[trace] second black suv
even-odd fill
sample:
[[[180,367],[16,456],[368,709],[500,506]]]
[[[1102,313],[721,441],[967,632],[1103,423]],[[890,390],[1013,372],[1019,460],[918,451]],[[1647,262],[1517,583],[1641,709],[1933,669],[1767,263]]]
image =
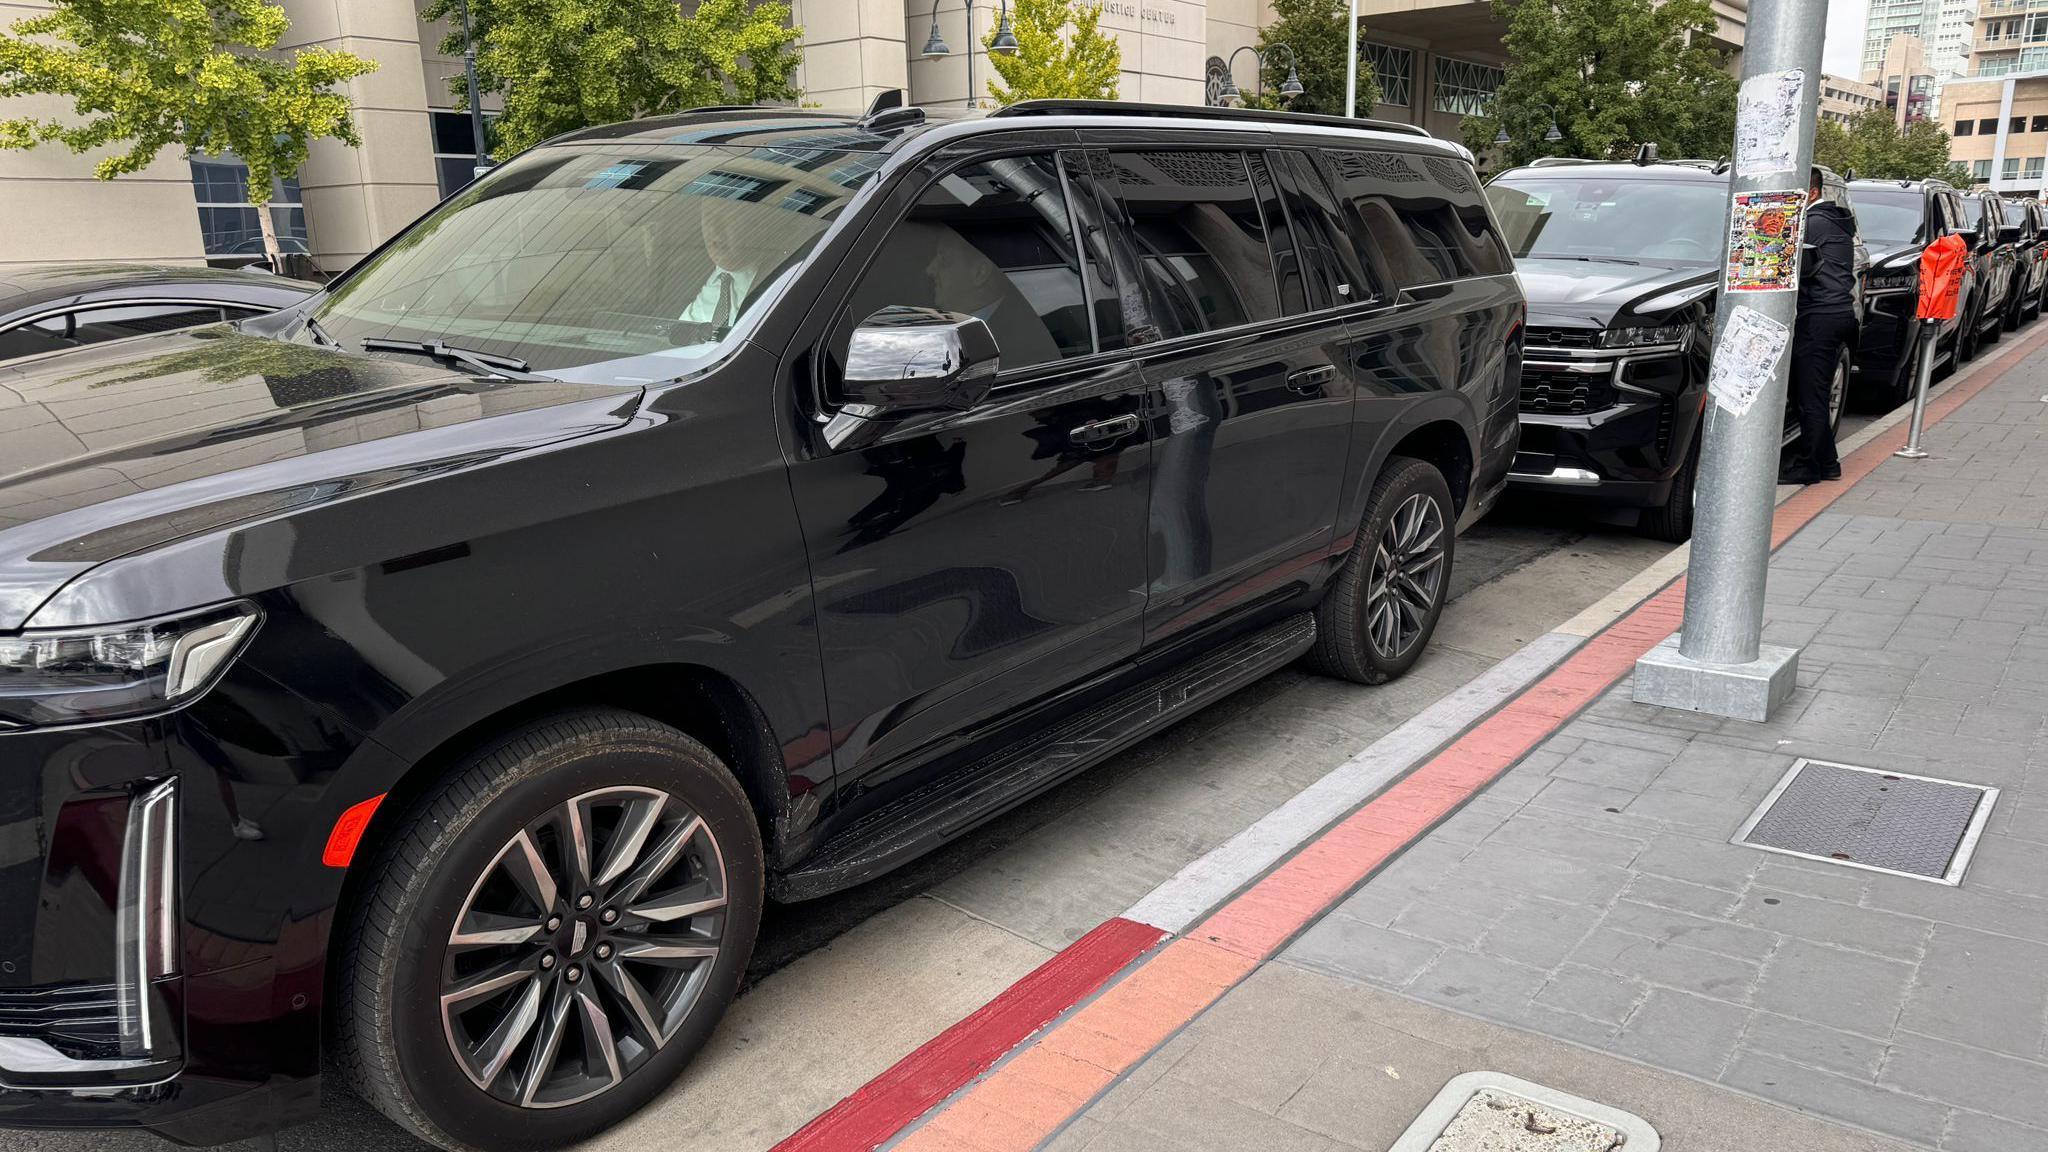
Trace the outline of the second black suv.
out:
[[[1971,199],[1944,181],[1863,180],[1850,181],[1849,195],[1862,237],[1871,250],[1871,267],[1865,278],[1866,303],[1855,360],[1857,397],[1863,405],[1885,411],[1908,400],[1914,387],[1920,325],[1917,320],[1920,254],[1933,239],[1956,233],[1975,243],[1967,204]],[[1964,312],[1973,295],[1973,278],[1967,275],[1958,316],[1937,326],[1937,357],[1945,363],[1974,348],[1974,341],[1965,342]]]
[[[2014,298],[2022,248],[2028,241],[2020,227],[2007,221],[2004,198],[1986,189],[1962,195],[1965,217],[1961,233],[1971,245],[1970,268],[1960,306],[1959,360],[1972,359],[1984,344],[1995,343],[2005,330],[2006,307]]]
[[[2003,198],[2004,226],[2001,231],[2001,241],[2012,246],[2014,261],[2009,297],[2003,310],[2004,330],[2013,331],[2041,313],[2043,292],[2048,290],[2048,239],[2044,239],[2044,208],[2040,201],[2030,198]]]
[[[1398,125],[1129,104],[1033,103],[957,120],[899,107],[854,117],[795,110],[712,110],[584,131],[535,147],[454,195],[304,306],[264,319],[98,345],[17,365],[0,403],[0,765],[0,925],[0,1125],[144,1127],[210,1144],[306,1115],[327,1050],[359,1093],[409,1130],[447,1147],[559,1148],[591,1136],[661,1092],[712,1032],[745,971],[765,898],[814,898],[881,875],[1297,657],[1362,684],[1397,677],[1418,659],[1445,604],[1456,538],[1501,492],[1514,450],[1524,301],[1466,152]]]
[[[1694,479],[1728,209],[1729,179],[1725,166],[1701,161],[1656,161],[1648,155],[1634,163],[1551,161],[1503,172],[1489,183],[1489,196],[1527,292],[1530,321],[1519,399],[1523,432],[1510,484],[1527,490],[1639,509],[1641,530],[1662,540],[1685,541],[1692,529]],[[1846,350],[1836,374],[1832,410],[1839,419],[1851,369]],[[1845,203],[1846,187],[1824,171],[1824,195]],[[1797,436],[1796,421],[1787,413],[1786,442]],[[1858,242],[1858,267],[1868,260]]]

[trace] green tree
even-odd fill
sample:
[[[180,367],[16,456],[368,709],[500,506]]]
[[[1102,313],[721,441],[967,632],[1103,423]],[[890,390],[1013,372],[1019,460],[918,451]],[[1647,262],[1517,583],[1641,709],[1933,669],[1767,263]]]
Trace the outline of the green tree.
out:
[[[1950,139],[1946,131],[1932,121],[1916,121],[1901,132],[1888,109],[1870,108],[1858,113],[1846,127],[1834,121],[1822,121],[1816,124],[1814,140],[1814,162],[1842,173],[1853,171],[1856,176],[1880,179],[1942,179],[1966,188],[1972,180],[1967,168],[1950,160]]]
[[[790,25],[790,7],[779,0],[703,0],[686,16],[676,0],[469,0],[472,33],[477,42],[478,89],[503,96],[503,111],[494,129],[494,145],[502,152],[517,152],[567,130],[708,105],[797,99],[793,76],[800,59],[801,26]],[[434,0],[421,13],[428,19],[453,19],[453,30],[442,42],[443,52],[461,55],[460,0]],[[458,73],[449,83],[459,106],[467,108],[467,83]]]
[[[1707,0],[1492,0],[1494,10],[1508,28],[1503,41],[1509,59],[1489,116],[1467,118],[1464,138],[1475,153],[1490,150],[1497,132],[1504,126],[1510,141],[1497,152],[1505,164],[1519,164],[1547,154],[1622,159],[1641,143],[1655,143],[1663,156],[1719,156],[1729,151],[1733,137],[1737,81],[1727,70],[1727,52],[1714,44],[1715,18]],[[1553,145],[1542,140],[1552,122],[1551,106],[1563,140]]]
[[[1260,30],[1257,46],[1263,54],[1262,100],[1246,94],[1247,101],[1269,107],[1341,116],[1345,111],[1345,68],[1350,0],[1272,0],[1273,21]],[[1378,97],[1371,67],[1362,54],[1358,66],[1357,110],[1368,115]],[[1289,75],[1290,60],[1287,48],[1291,47],[1305,93],[1291,101],[1281,101],[1276,94]]]
[[[1016,0],[1011,4],[1018,49],[1012,56],[991,54],[988,58],[999,78],[987,82],[987,93],[1001,106],[1027,99],[1116,99],[1121,58],[1118,40],[1098,28],[1102,11],[1100,3],[1084,5],[1073,0]]]
[[[306,160],[311,141],[327,137],[358,145],[348,97],[332,88],[376,69],[376,62],[315,46],[281,54],[275,48],[290,25],[282,9],[264,0],[56,0],[51,11],[21,20],[0,36],[0,97],[43,95],[69,97],[77,116],[72,119],[21,117],[0,120],[0,148],[24,149],[55,141],[79,153],[110,147],[125,149],[99,158],[93,174],[104,181],[143,170],[166,146],[212,157],[231,152],[249,167],[248,198],[256,207],[266,251],[275,263],[280,254],[270,204],[274,178],[294,175]]]

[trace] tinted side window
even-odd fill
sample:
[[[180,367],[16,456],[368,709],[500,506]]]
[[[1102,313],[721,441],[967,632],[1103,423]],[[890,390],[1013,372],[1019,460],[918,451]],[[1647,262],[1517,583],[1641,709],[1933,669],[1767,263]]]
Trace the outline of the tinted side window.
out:
[[[898,222],[853,293],[847,320],[855,324],[887,305],[907,305],[976,315],[988,324],[998,344],[1004,369],[1018,368],[1093,352],[1081,263],[1055,157],[1048,153],[982,161],[944,175],[927,188],[906,218]]]
[[[76,342],[68,338],[66,331],[66,316],[54,316],[30,323],[21,324],[0,332],[0,360],[12,359],[75,346]]]
[[[164,332],[199,325],[219,322],[223,318],[220,308],[212,306],[172,305],[123,305],[82,310],[75,315],[74,337],[80,344],[116,339],[145,333]]]
[[[1279,317],[1282,313],[1265,226],[1241,151],[1164,150],[1160,151],[1113,151],[1110,156],[1153,307],[1164,336],[1207,331]]]
[[[1342,215],[1326,181],[1308,154],[1297,151],[1276,151],[1268,154],[1278,177],[1295,237],[1303,252],[1312,306],[1318,308],[1363,302],[1372,295],[1358,266],[1342,223]]]
[[[1491,225],[1477,183],[1466,166],[1447,157],[1332,148],[1327,154],[1340,183],[1340,193],[1355,205],[1365,232],[1359,243],[1379,252],[1397,284],[1404,285],[1507,272],[1510,267],[1504,246]],[[1362,258],[1370,261],[1370,252],[1361,251]]]
[[[1282,206],[1280,194],[1264,156],[1256,153],[1248,155],[1248,163],[1263,219],[1283,311],[1291,316],[1308,311],[1303,259],[1286,211]]]

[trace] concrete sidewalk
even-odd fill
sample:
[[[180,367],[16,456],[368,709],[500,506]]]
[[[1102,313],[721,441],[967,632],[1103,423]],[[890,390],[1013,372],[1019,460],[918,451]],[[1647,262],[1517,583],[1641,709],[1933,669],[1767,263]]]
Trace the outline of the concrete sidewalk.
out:
[[[1927,461],[1886,460],[1781,548],[1772,561],[1766,639],[1804,645],[1797,695],[1766,725],[1636,706],[1624,678],[1067,1122],[1047,1145],[1063,1149],[1387,1149],[1450,1076],[1479,1069],[1513,1074],[1647,1118],[1669,1149],[1954,1149],[1960,1152],[2048,1152],[2048,529],[2048,354],[2022,360],[1926,433]],[[1730,841],[1800,756],[2000,788],[1960,887],[1765,852]]]

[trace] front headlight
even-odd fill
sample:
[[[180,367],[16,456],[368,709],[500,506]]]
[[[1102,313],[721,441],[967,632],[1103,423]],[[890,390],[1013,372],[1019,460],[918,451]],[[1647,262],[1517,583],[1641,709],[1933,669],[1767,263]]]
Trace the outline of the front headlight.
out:
[[[1888,269],[1874,270],[1867,274],[1865,281],[1866,292],[1870,294],[1882,294],[1912,290],[1916,285],[1918,268],[1912,267],[1898,269]]]
[[[253,604],[237,603],[167,618],[87,629],[31,630],[0,636],[0,730],[97,722],[166,711],[190,702],[211,687],[253,632],[261,617]]]
[[[1691,330],[1689,325],[1669,325],[1650,327],[1632,327],[1613,329],[1602,332],[1600,340],[1601,346],[1609,348],[1626,348],[1670,344],[1683,344]]]

